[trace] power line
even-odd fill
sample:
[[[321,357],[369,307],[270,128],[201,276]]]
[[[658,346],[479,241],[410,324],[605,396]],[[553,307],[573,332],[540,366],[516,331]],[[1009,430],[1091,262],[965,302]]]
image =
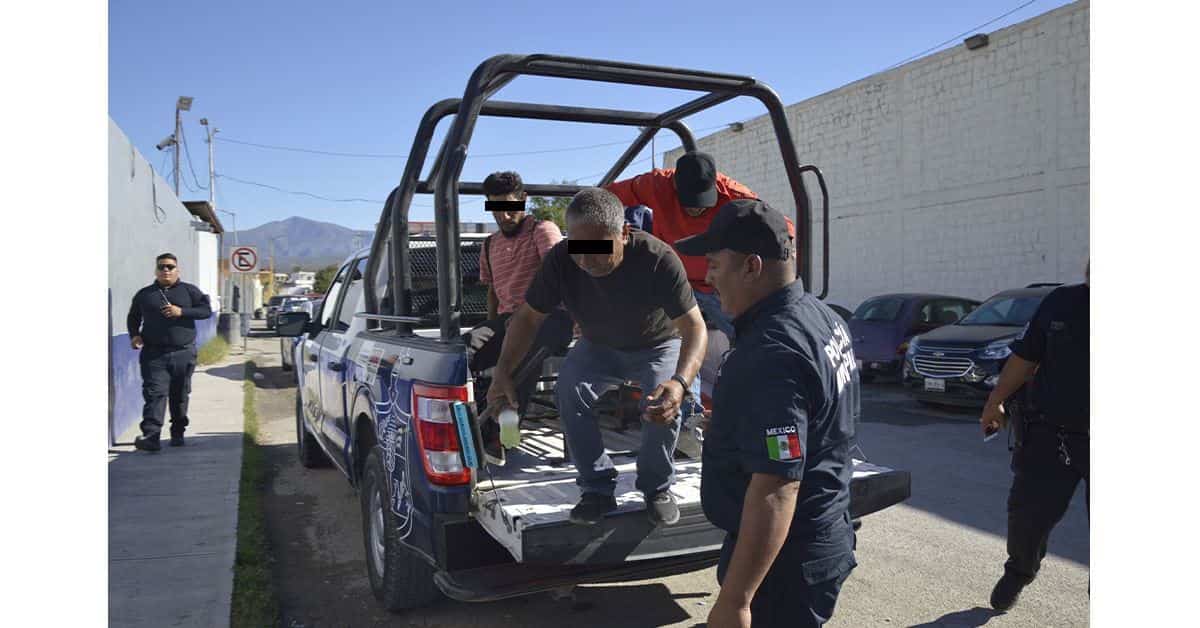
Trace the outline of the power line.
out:
[[[256,143],[222,137],[219,141],[245,145],[264,149],[316,154],[331,156],[388,159],[408,159],[408,154],[355,153],[349,152],[333,151]],[[468,155],[474,158],[503,157],[577,151],[628,144],[628,140],[598,144],[526,151],[478,154]]]
[[[186,134],[182,126],[180,128],[180,133],[183,143],[186,160],[196,186],[202,190],[207,190],[207,186],[201,185],[194,170],[194,167],[190,155],[190,150],[186,138]]]
[[[386,200],[370,199],[357,197],[337,199],[304,191],[292,190],[259,182],[246,180],[223,174],[215,174],[216,177],[227,179],[235,182],[293,195],[304,196],[331,202],[351,203],[356,202],[380,204],[384,204]],[[477,202],[483,199],[471,199],[459,202],[460,206],[469,203]],[[427,206],[414,203],[410,206],[426,209],[433,209],[432,205]]]
[[[1011,15],[1024,8],[1034,4],[1038,0],[1028,0],[1028,1],[1013,9],[989,21],[968,30],[947,40],[885,68],[878,72],[884,72],[892,69],[939,49],[948,44],[959,41],[964,37],[973,33],[1002,19]]]
[[[380,199],[350,198],[338,199],[302,191],[290,190],[272,185],[251,181],[241,179],[224,174],[216,174],[217,177],[248,185],[269,189],[283,193],[308,197],[331,202],[340,202],[344,203],[357,202],[380,204],[386,202]]]

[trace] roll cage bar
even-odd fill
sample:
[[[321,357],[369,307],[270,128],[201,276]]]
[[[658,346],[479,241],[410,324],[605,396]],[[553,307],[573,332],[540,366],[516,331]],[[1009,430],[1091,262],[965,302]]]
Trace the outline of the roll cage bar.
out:
[[[414,194],[433,194],[437,245],[438,323],[441,341],[452,342],[460,336],[462,285],[459,263],[459,194],[483,195],[482,182],[459,181],[478,116],[550,120],[640,127],[640,133],[596,185],[603,187],[614,181],[662,128],[673,131],[686,151],[696,150],[695,137],[682,119],[741,96],[755,97],[766,107],[778,142],[796,209],[795,222],[798,243],[807,257],[806,263],[797,262],[799,275],[807,289],[811,290],[812,248],[811,213],[802,178],[807,171],[815,174],[823,197],[822,298],[827,295],[829,271],[829,236],[828,193],[822,173],[814,165],[800,166],[780,97],[768,86],[748,76],[612,61],[542,54],[526,55],[505,54],[492,57],[480,64],[470,76],[462,98],[442,100],[432,105],[421,118],[400,184],[388,195],[372,242],[366,278],[378,277],[385,243],[389,245],[391,310],[383,313],[374,280],[364,281],[367,317],[394,322],[402,333],[411,333],[412,325],[434,323],[410,314],[411,275],[409,271],[409,210]],[[701,96],[659,114],[644,112],[489,100],[492,95],[520,75],[540,76],[707,92]],[[437,124],[452,113],[455,117],[436,157],[427,180],[419,180]],[[536,196],[571,196],[587,186],[566,184],[525,184],[526,192]]]

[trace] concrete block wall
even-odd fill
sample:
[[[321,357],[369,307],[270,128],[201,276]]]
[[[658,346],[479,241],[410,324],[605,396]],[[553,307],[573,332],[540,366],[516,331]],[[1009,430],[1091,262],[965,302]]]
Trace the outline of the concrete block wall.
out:
[[[1080,281],[1089,252],[1089,2],[1074,3],[990,34],[989,46],[974,51],[958,46],[786,107],[801,163],[813,163],[823,171],[830,190],[831,283],[828,301],[853,308],[874,294],[903,291],[939,292],[982,299],[1000,290],[1038,281]],[[745,123],[743,131],[724,131],[698,140],[699,148],[713,154],[720,170],[741,181],[774,206],[794,215],[795,209],[769,120],[765,115]],[[814,288],[820,289],[820,202],[815,179],[805,178],[814,217]],[[663,161],[671,165],[680,153],[674,151]]]
[[[109,123],[108,283],[110,348],[109,355],[109,416],[110,442],[139,421],[142,405],[138,352],[131,348],[125,321],[135,292],[154,281],[154,259],[161,253],[170,252],[178,257],[182,280],[198,285],[204,290],[214,290],[217,264],[215,234],[198,232],[196,222],[173,192],[170,185],[154,171],[149,163],[132,145],[120,128],[110,118]],[[198,342],[202,343],[215,336],[216,316],[197,323]]]

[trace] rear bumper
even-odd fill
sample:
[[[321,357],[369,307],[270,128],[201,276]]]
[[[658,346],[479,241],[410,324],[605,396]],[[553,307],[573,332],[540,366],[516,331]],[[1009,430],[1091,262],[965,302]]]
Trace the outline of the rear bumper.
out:
[[[603,565],[539,565],[515,563],[451,572],[440,571],[435,576],[435,582],[448,597],[463,602],[484,602],[538,593],[575,585],[631,581],[669,576],[707,568],[717,563],[721,551],[715,550],[659,559]]]

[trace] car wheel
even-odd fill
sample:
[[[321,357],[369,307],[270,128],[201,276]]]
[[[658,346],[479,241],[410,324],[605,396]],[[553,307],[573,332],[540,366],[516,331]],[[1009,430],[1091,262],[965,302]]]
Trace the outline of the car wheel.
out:
[[[438,599],[441,593],[434,581],[435,568],[404,546],[399,536],[399,527],[390,505],[385,471],[378,452],[373,449],[366,459],[360,494],[366,562],[373,595],[391,612],[421,607]]]
[[[305,426],[301,394],[297,390],[296,397],[296,406],[297,452],[301,465],[306,468],[328,467],[330,462],[314,437]]]

